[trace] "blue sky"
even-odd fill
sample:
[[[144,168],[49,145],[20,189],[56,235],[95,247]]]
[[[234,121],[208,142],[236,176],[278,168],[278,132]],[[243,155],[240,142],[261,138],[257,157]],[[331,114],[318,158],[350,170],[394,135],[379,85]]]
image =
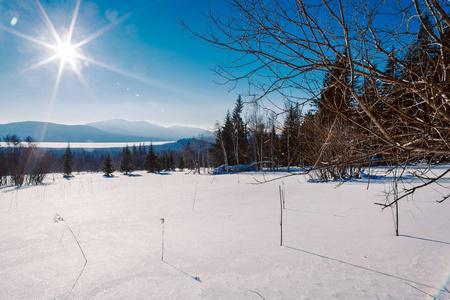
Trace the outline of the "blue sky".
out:
[[[177,19],[181,17],[197,28],[202,28],[207,20],[200,14],[208,10],[209,0],[184,1],[174,0],[157,1],[139,0],[84,0],[79,3],[79,10],[72,32],[71,45],[86,41],[75,51],[77,57],[68,57],[60,72],[61,58],[58,51],[49,47],[58,45],[50,25],[51,22],[64,43],[70,31],[74,13],[77,9],[77,0],[9,0],[0,2],[0,91],[1,123],[31,120],[71,124],[81,124],[109,119],[143,120],[162,125],[180,124],[212,128],[216,120],[222,121],[228,109],[232,109],[238,94],[247,92],[237,89],[230,91],[231,86],[217,84],[221,79],[210,69],[228,59],[231,54],[212,47],[183,30]],[[211,1],[212,8],[218,11],[224,8],[222,0]],[[44,15],[48,15],[50,23],[46,24]],[[58,87],[55,89],[59,72],[60,76]]]

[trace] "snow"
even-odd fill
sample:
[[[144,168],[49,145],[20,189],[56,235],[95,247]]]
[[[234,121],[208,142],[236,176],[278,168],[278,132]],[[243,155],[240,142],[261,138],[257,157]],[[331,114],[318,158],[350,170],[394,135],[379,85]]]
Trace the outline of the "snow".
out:
[[[88,142],[84,143],[70,143],[70,147],[73,148],[98,149],[96,148],[123,148],[127,146],[138,145],[138,142],[124,143],[101,143],[93,142],[91,143]],[[48,142],[38,142],[39,147],[44,148],[56,149],[61,148],[67,148],[67,143],[62,143],[54,142],[56,143]],[[174,141],[154,142],[149,141],[147,142],[139,142],[139,144],[146,145],[154,144],[154,146],[159,145],[163,145],[169,143],[174,143]]]
[[[293,176],[262,184],[254,183],[279,177],[287,173],[247,173],[224,175],[188,174],[173,172],[163,175],[135,172],[133,176],[117,175],[110,179],[96,173],[78,174],[68,180],[59,175],[49,175],[44,186],[0,188],[0,299],[262,299],[258,294],[267,299],[431,299],[425,293],[441,299],[450,299],[450,294],[442,290],[443,285],[450,290],[450,201],[439,204],[435,202],[450,184],[447,177],[442,187],[431,186],[417,192],[414,198],[400,203],[400,236],[396,238],[390,209],[382,210],[373,202],[383,202],[383,192],[389,188],[389,180],[374,176],[367,190],[367,178],[338,185],[334,183],[307,183],[307,176]],[[286,208],[283,212],[283,246],[280,246],[280,210],[279,185],[285,185]],[[163,224],[164,228],[164,261],[161,260]],[[66,221],[76,238],[62,220],[54,222],[57,214]],[[86,257],[87,263],[83,270],[85,261],[77,240]]]

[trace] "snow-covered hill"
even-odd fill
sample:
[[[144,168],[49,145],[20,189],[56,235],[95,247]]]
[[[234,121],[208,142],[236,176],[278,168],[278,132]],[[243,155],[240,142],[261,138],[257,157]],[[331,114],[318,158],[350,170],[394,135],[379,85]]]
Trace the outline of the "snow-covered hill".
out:
[[[254,184],[256,180],[266,180],[285,174],[257,173],[212,176],[187,174],[176,172],[161,175],[135,172],[133,176],[117,175],[113,178],[105,178],[100,174],[79,174],[67,181],[59,175],[48,176],[45,185],[19,188],[7,187],[0,189],[0,299],[262,299],[258,294],[267,299],[430,299],[425,293],[441,299],[450,299],[450,295],[442,287],[450,288],[450,202],[435,203],[440,187],[430,187],[418,192],[413,201],[400,202],[400,236],[396,238],[390,210],[382,211],[372,203],[382,201],[382,192],[389,187],[389,182],[380,178],[372,180],[369,191],[364,180],[347,183],[337,188],[335,183],[307,183],[307,177],[291,177],[264,184]],[[283,246],[280,246],[280,210],[279,185],[284,185],[286,204],[283,214]],[[163,225],[164,229],[164,261],[161,260]]]

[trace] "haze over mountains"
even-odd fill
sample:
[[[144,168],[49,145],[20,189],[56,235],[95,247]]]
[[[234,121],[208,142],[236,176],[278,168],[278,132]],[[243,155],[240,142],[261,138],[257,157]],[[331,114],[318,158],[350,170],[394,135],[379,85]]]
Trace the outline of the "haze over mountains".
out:
[[[0,124],[0,137],[2,138],[9,134],[15,134],[23,139],[28,136],[32,136],[39,142],[132,142],[165,141],[171,141],[186,138],[196,137],[202,134],[209,134],[210,132],[200,128],[180,126],[165,127],[143,121],[109,120],[82,125],[67,125],[43,122],[37,122],[31,121]]]

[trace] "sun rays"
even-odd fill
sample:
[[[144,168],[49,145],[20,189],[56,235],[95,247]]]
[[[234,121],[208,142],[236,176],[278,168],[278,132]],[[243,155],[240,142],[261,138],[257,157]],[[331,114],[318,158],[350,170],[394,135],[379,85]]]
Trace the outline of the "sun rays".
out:
[[[67,43],[62,43],[55,48],[57,56],[61,59],[61,61],[67,62],[71,62],[77,57],[76,48],[69,42],[65,42]]]
[[[17,24],[17,19],[10,22],[10,26],[0,25],[0,31],[4,31],[23,39],[33,44],[40,46],[48,51],[48,56],[37,62],[17,72],[17,74],[22,74],[42,67],[52,63],[55,64],[55,74],[53,87],[48,109],[50,115],[54,105],[63,75],[67,70],[75,74],[82,86],[94,97],[94,95],[87,81],[83,76],[82,70],[84,66],[90,66],[94,65],[101,68],[152,86],[158,89],[164,90],[179,95],[186,96],[186,91],[178,89],[173,86],[160,81],[151,77],[144,76],[119,68],[112,64],[108,64],[92,57],[82,51],[82,47],[103,35],[126,20],[132,15],[138,14],[147,9],[152,5],[149,5],[137,12],[129,12],[115,19],[111,23],[94,32],[87,37],[80,40],[73,39],[82,0],[77,0],[72,13],[68,18],[70,21],[68,28],[56,28],[46,10],[40,1],[43,0],[35,0],[36,10],[49,33],[51,34],[51,42],[39,36],[32,36],[24,33],[12,28]]]
[[[37,9],[42,20],[44,22],[54,41],[52,44],[39,38],[28,35],[8,27],[0,25],[0,29],[33,43],[41,46],[49,50],[49,56],[38,62],[18,72],[23,73],[36,69],[53,62],[57,62],[58,65],[49,105],[49,111],[51,111],[57,96],[58,91],[62,76],[68,65],[71,71],[76,75],[83,87],[90,91],[89,85],[84,78],[80,66],[79,62],[97,62],[97,65],[104,65],[95,60],[86,56],[81,53],[81,47],[104,34],[128,18],[129,14],[127,14],[105,27],[95,32],[91,35],[81,41],[73,42],[73,36],[81,4],[81,0],[76,0],[76,5],[70,19],[70,24],[66,36],[62,36],[55,27],[45,9],[39,0],[36,0]]]

